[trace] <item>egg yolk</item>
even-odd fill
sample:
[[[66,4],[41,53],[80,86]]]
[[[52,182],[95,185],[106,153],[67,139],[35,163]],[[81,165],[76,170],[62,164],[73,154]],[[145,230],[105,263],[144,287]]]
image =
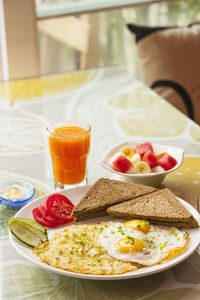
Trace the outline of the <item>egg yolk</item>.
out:
[[[123,224],[125,226],[123,227],[129,228],[140,231],[144,233],[145,233],[149,232],[150,228],[149,222],[145,220],[132,220],[130,221],[129,221]]]
[[[185,247],[177,247],[168,251],[168,255],[163,259],[167,260],[165,259],[171,259],[181,254],[185,249]]]
[[[135,238],[131,238],[125,237],[127,238],[120,239],[115,245],[115,246],[121,254],[122,253],[133,253],[143,251],[143,250],[145,247],[144,243],[140,240]]]

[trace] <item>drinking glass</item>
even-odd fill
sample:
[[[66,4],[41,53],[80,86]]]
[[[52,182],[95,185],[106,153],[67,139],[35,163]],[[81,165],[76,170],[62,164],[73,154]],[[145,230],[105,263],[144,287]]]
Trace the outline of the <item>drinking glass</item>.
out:
[[[53,166],[55,189],[64,189],[75,186],[87,184],[87,162],[88,156],[90,149],[90,145],[91,127],[89,124],[80,122],[72,121],[68,121],[64,122],[60,122],[52,124],[47,127],[49,143],[50,152]]]

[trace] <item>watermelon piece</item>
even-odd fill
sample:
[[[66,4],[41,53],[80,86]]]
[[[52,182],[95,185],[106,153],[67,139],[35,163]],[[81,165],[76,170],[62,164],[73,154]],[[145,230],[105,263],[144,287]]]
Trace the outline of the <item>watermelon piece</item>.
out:
[[[152,145],[150,142],[144,142],[146,143],[137,144],[136,147],[136,152],[140,154],[141,158],[143,158],[144,154],[148,152],[149,151],[154,152]]]
[[[129,159],[126,157],[122,155],[123,156],[118,156],[112,163],[114,170],[122,173],[126,173],[131,167],[131,163]]]
[[[149,151],[145,153],[143,157],[143,161],[144,161],[152,168],[156,167],[158,164],[157,158],[155,154],[153,152]]]
[[[165,154],[158,160],[158,164],[165,170],[167,171],[168,170],[172,169],[177,163],[176,159],[171,156],[170,155],[166,153],[167,154]]]

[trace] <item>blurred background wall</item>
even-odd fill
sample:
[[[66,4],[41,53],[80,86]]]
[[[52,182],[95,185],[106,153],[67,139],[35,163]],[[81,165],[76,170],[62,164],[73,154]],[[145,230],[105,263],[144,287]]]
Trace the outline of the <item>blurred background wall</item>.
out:
[[[161,26],[186,25],[192,22],[200,21],[200,0],[186,0],[182,1],[173,1],[136,7],[132,7],[89,14],[76,16],[84,25],[85,35],[77,29],[75,25],[71,31],[71,35],[64,41],[54,36],[47,34],[43,24],[38,23],[38,33],[41,70],[41,74],[49,74],[88,68],[113,65],[120,65],[135,76],[138,77],[137,52],[134,37],[126,27],[126,23],[133,23],[150,26]],[[60,3],[64,0],[36,0],[37,9],[46,5]],[[70,38],[75,36],[81,41],[80,45],[74,45]],[[64,22],[63,27],[59,27],[58,31],[67,29]],[[84,49],[83,43],[87,43],[88,54]]]

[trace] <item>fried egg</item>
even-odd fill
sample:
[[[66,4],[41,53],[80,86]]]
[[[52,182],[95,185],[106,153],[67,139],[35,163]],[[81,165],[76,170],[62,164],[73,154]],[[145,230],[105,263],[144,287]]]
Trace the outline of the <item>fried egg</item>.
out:
[[[187,234],[175,228],[167,228],[159,226],[150,226],[149,222],[141,220],[132,220],[123,224],[121,223],[109,223],[109,225],[100,235],[100,240],[104,248],[110,256],[117,259],[122,261],[131,262],[144,266],[149,266],[154,265],[159,263],[165,259],[174,257],[184,251],[187,241]]]
[[[136,265],[130,262],[120,261],[108,255],[104,248],[100,243],[99,236],[108,225],[104,223],[96,225],[76,225],[70,226],[63,230],[57,231],[48,242],[43,244],[33,250],[33,252],[39,256],[42,261],[56,268],[79,273],[99,275],[112,275],[121,274],[138,269]]]
[[[43,262],[61,269],[78,273],[101,275],[115,275],[133,271],[140,267],[155,265],[166,259],[170,259],[180,254],[186,249],[187,239],[187,234],[175,228],[169,228],[161,226],[151,226],[148,221],[142,220],[132,220],[125,223],[118,222],[118,223],[111,222],[94,225],[87,224],[69,226],[63,230],[56,232],[49,241],[35,248],[33,252],[40,257]]]

